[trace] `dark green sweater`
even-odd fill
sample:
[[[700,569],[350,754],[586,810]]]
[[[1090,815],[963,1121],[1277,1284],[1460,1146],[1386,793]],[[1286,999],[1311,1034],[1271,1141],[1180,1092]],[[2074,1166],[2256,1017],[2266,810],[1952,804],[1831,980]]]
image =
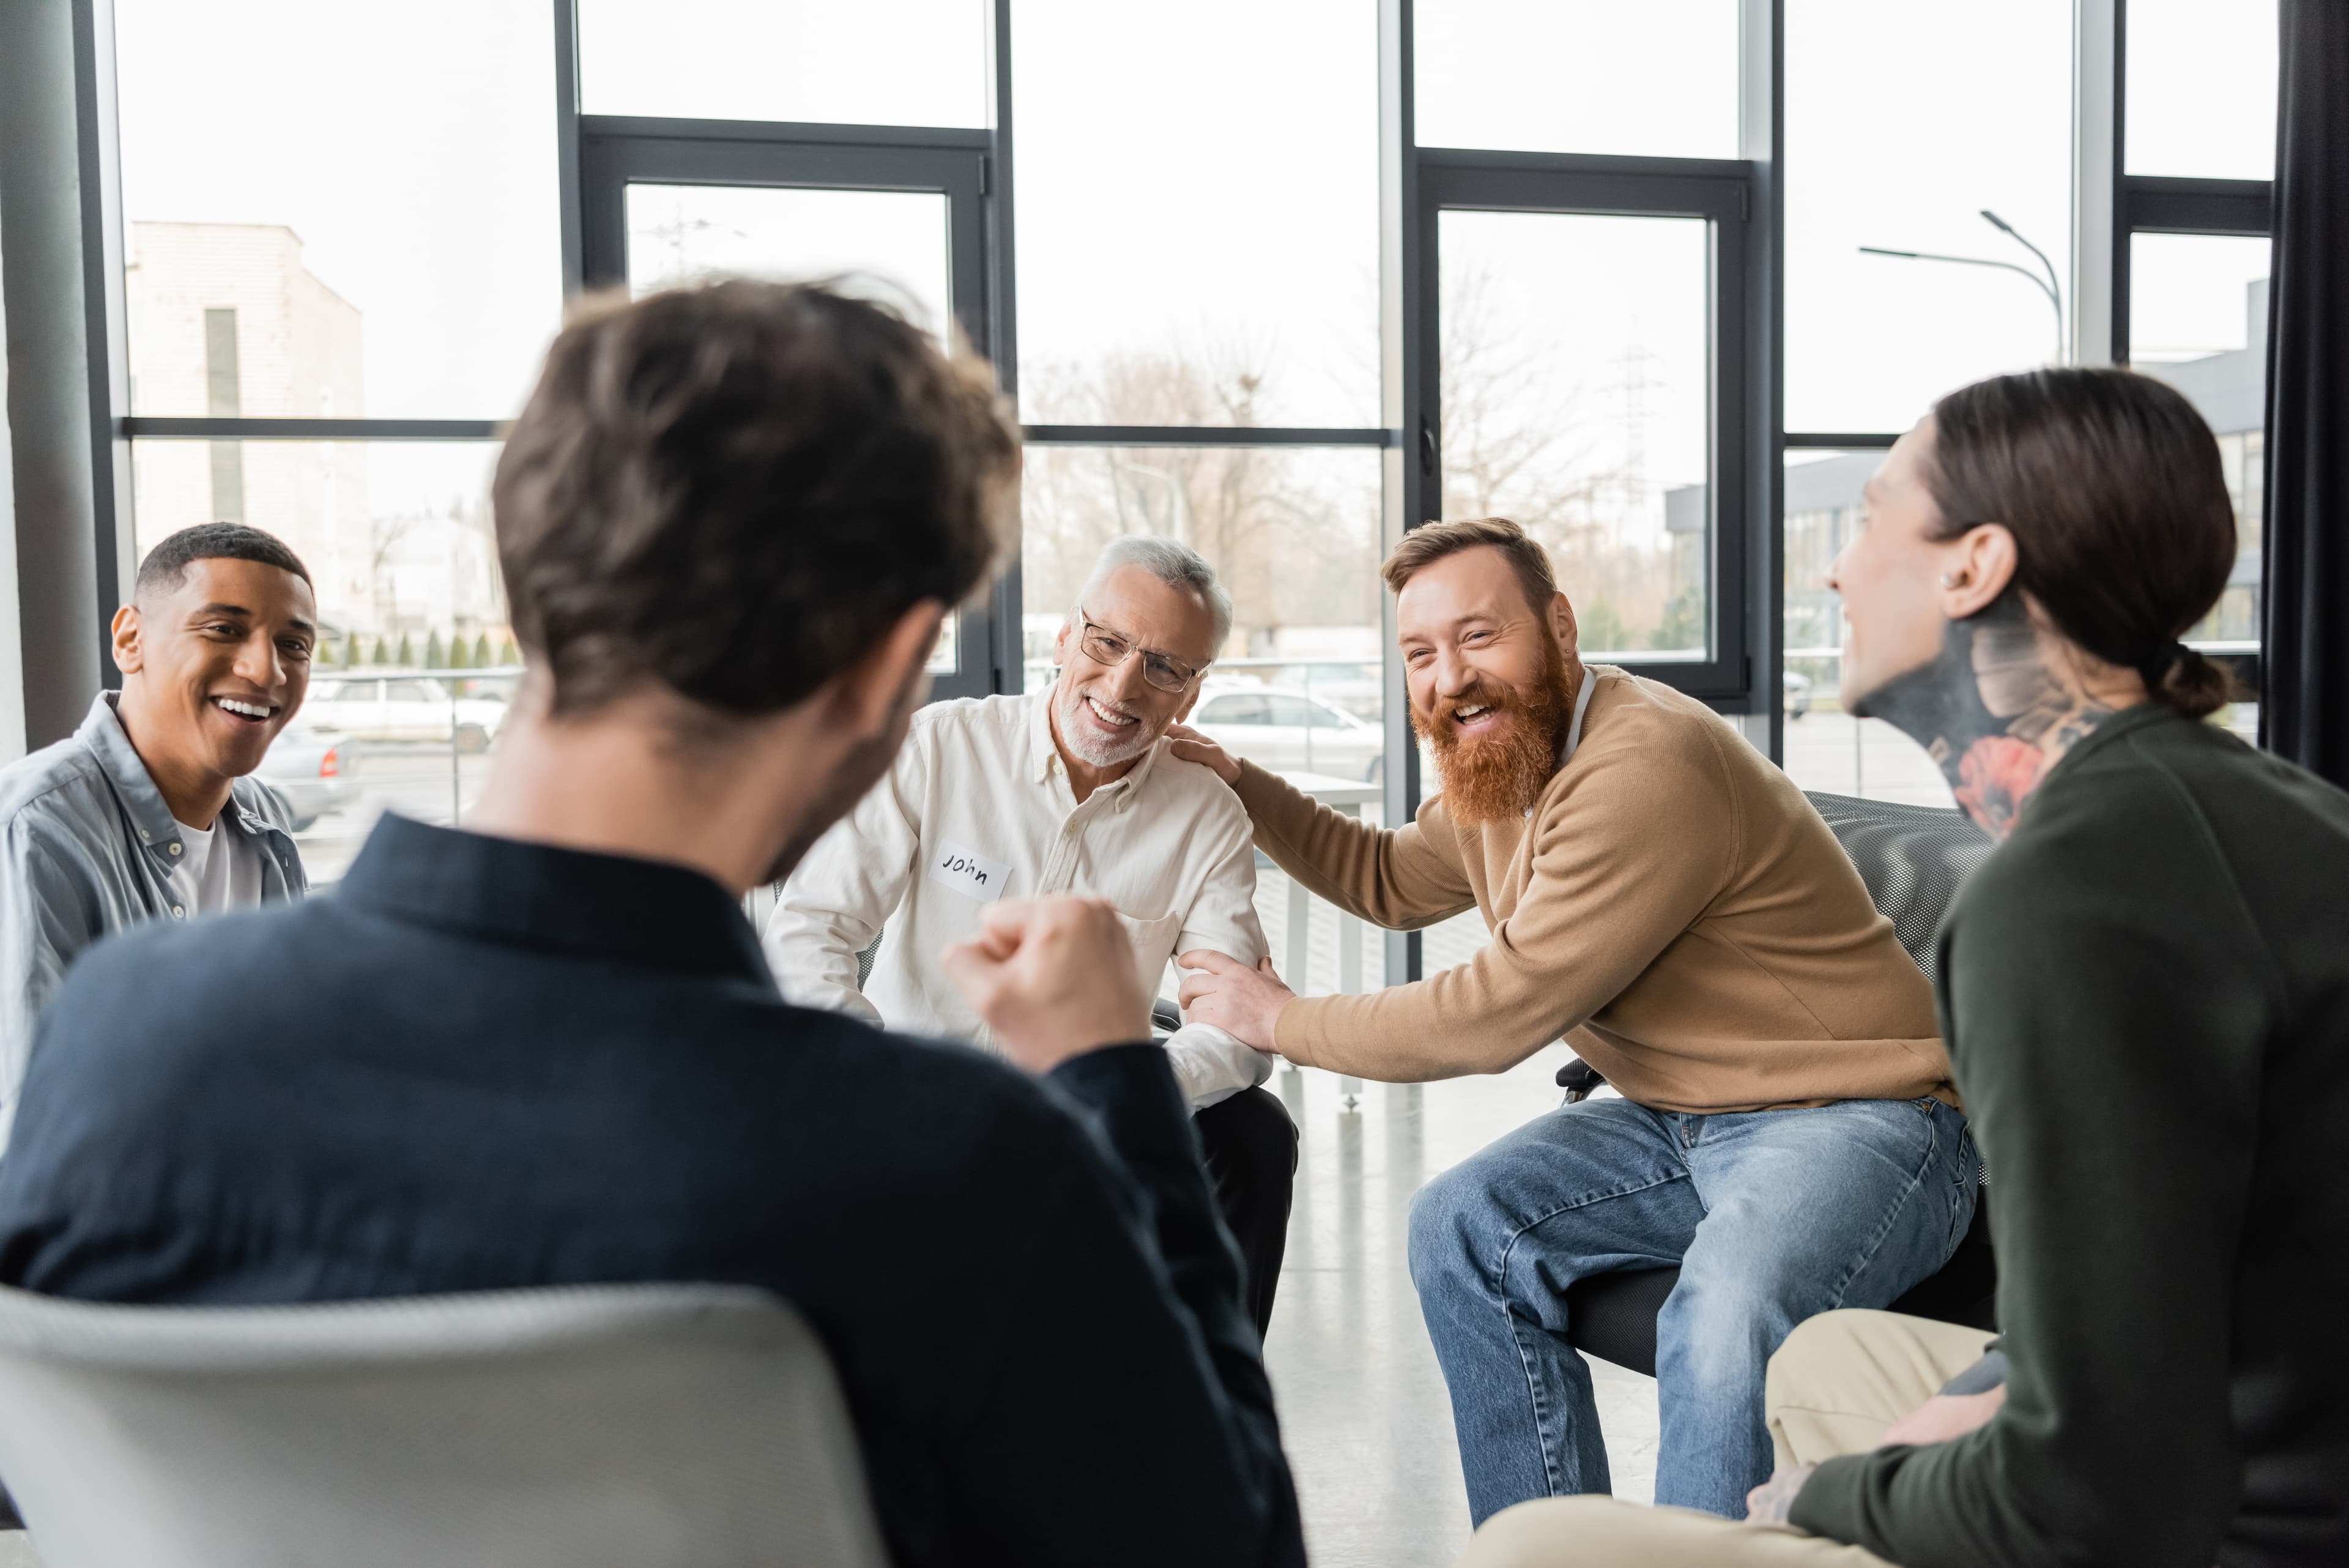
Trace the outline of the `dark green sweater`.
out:
[[[2349,1563],[2349,795],[2208,725],[2149,706],[2116,715],[2061,762],[2026,806],[2015,832],[1963,888],[1939,938],[1941,1026],[1985,1164],[2000,1268],[1999,1319],[2011,1366],[2006,1405],[1985,1428],[1945,1445],[1891,1448],[1821,1465],[1795,1502],[1793,1522],[1913,1568],[2092,1563],[2142,1568]]]

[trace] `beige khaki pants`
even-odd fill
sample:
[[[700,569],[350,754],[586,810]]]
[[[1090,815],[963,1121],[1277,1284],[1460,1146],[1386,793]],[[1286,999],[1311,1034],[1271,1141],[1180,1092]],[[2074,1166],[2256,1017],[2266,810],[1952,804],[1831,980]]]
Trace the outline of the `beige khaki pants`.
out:
[[[1768,1364],[1765,1407],[1778,1466],[1806,1465],[1872,1449],[1893,1421],[1914,1409],[1981,1355],[1992,1334],[1884,1311],[1843,1310],[1811,1318],[1796,1327]],[[1776,1528],[1755,1527],[1687,1510],[1644,1508],[1603,1496],[1544,1499],[1511,1508],[1487,1520],[1454,1568],[1892,1568],[1881,1559],[1859,1548]]]

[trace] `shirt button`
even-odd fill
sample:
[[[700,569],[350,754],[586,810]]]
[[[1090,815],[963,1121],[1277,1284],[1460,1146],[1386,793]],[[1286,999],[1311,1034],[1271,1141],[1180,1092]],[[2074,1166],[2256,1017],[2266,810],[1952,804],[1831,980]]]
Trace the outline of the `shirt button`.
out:
[[[184,918],[184,907],[176,905],[171,908],[174,918]]]
[[[182,853],[182,846],[176,842],[169,846],[168,852],[174,857]]]
[[[142,842],[150,840],[151,836],[149,830],[140,829],[140,836]]]

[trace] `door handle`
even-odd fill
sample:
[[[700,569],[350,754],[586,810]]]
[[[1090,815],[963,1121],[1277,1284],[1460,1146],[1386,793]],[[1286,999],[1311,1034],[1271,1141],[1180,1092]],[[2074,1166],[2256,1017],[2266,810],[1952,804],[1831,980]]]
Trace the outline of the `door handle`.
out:
[[[1423,419],[1420,427],[1420,458],[1423,476],[1433,477],[1437,467],[1438,449],[1436,433],[1429,421]]]

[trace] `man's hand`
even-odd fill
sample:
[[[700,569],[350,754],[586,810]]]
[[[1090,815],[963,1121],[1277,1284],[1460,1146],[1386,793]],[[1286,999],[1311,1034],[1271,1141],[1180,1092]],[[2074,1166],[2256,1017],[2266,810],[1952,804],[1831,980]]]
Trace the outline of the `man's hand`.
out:
[[[1778,1469],[1769,1480],[1749,1491],[1747,1522],[1754,1524],[1786,1525],[1793,1502],[1815,1469],[1815,1466],[1791,1466]]]
[[[1937,1395],[1886,1429],[1879,1445],[1928,1445],[1952,1440],[1986,1425],[2005,1402],[2006,1388],[2002,1384],[1980,1393],[1969,1395]]]
[[[1268,956],[1254,970],[1222,953],[1210,950],[1195,950],[1179,955],[1176,961],[1186,972],[1178,998],[1188,1022],[1217,1026],[1249,1046],[1267,1053],[1275,1050],[1277,1017],[1295,994],[1278,979]]]
[[[1185,724],[1174,723],[1165,731],[1174,755],[1179,759],[1200,763],[1208,767],[1231,785],[1237,784],[1240,773],[1238,762],[1218,743]]]
[[[1098,898],[1061,897],[994,903],[982,909],[980,934],[948,945],[940,955],[940,966],[992,1030],[1012,1060],[1031,1073],[1043,1074],[1073,1055],[1111,1045],[1148,1040],[1151,1002],[1138,973],[1131,945],[1111,905]]]

